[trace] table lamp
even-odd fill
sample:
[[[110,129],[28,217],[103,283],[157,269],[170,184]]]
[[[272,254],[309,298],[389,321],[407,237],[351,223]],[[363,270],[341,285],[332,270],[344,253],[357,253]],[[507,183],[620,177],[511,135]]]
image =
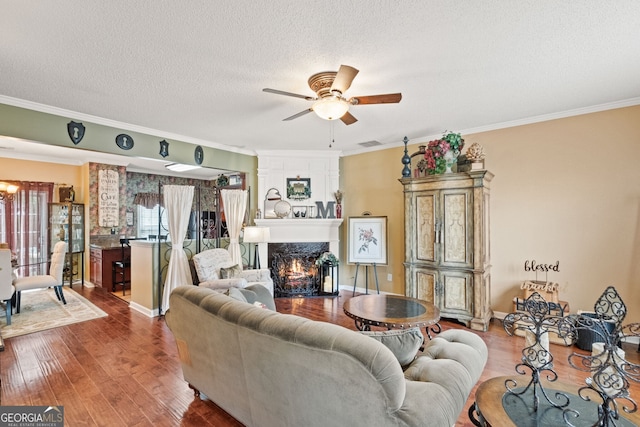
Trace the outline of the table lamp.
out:
[[[260,266],[258,244],[268,242],[270,238],[270,231],[269,227],[248,226],[244,228],[243,242],[248,243],[255,243],[254,250],[254,258],[253,269],[257,269],[261,268]]]

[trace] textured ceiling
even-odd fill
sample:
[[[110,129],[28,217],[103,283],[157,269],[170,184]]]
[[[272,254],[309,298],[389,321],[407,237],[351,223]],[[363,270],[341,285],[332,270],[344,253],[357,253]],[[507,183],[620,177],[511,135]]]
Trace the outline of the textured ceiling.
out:
[[[640,3],[636,0],[601,1],[514,0],[326,1],[177,1],[69,0],[47,1],[0,0],[0,103],[35,103],[33,109],[59,108],[149,130],[167,137],[213,146],[232,146],[244,150],[291,149],[328,150],[330,138],[336,138],[333,149],[348,154],[366,150],[357,144],[376,140],[385,146],[398,145],[405,135],[417,143],[447,130],[467,132],[495,128],[511,122],[520,123],[585,110],[640,103]],[[353,106],[350,111],[359,121],[351,126],[322,120],[311,113],[287,123],[281,120],[312,106],[310,101],[261,92],[266,87],[313,96],[306,79],[318,71],[337,70],[344,63],[360,70],[346,96],[403,92],[400,104]]]

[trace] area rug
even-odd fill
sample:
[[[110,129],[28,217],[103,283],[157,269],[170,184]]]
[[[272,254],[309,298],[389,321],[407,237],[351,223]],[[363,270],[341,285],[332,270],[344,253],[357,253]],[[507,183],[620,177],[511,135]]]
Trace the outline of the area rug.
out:
[[[0,336],[5,339],[81,322],[108,316],[105,312],[71,289],[64,287],[64,294],[67,304],[63,305],[56,297],[53,288],[41,290],[27,291],[22,292],[22,305],[20,314],[14,312],[11,317],[12,321],[11,325],[6,325],[5,307],[0,304]]]

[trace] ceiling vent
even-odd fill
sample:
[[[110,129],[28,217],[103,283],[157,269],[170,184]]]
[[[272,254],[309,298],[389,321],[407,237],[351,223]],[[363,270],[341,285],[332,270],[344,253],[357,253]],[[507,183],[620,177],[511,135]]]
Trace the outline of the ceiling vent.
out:
[[[362,142],[357,144],[363,147],[372,147],[382,145],[379,141],[371,140],[373,141]]]

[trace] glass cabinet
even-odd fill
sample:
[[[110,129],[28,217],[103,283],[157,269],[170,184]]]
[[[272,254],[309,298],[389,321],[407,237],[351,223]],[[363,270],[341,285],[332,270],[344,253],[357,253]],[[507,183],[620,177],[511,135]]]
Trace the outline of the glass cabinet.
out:
[[[70,203],[49,203],[49,246],[51,251],[56,243],[60,241],[64,241],[68,244],[68,249],[65,263],[64,280],[69,280],[69,285],[72,285],[74,278],[79,278],[84,286],[84,273],[85,221],[84,204]]]

